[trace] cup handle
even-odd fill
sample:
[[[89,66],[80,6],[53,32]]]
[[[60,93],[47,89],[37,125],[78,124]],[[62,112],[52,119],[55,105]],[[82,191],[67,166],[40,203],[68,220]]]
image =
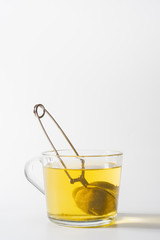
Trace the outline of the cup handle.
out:
[[[26,163],[24,170],[25,175],[28,181],[33,185],[43,194],[45,194],[44,188],[42,182],[41,184],[41,180],[37,177],[38,173],[38,169],[40,169],[40,167],[42,171],[42,166],[41,159],[40,157],[35,157],[37,158],[34,158]]]

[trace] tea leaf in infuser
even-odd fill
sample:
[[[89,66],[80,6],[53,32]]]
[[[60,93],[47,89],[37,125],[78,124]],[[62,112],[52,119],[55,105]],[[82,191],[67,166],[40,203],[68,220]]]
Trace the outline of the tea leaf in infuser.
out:
[[[73,196],[77,206],[86,213],[88,214],[95,215],[103,215],[111,212],[116,210],[117,200],[115,195],[113,195],[116,187],[113,185],[109,183],[105,182],[95,182],[93,183],[88,185],[87,188],[83,187],[81,187],[75,190],[73,194]],[[112,194],[111,192],[112,190]]]
[[[96,182],[89,183],[91,184],[89,185],[96,186],[97,186],[106,190],[110,193],[117,199],[118,198],[119,188],[120,187],[116,186],[115,185],[108,182],[100,181]]]

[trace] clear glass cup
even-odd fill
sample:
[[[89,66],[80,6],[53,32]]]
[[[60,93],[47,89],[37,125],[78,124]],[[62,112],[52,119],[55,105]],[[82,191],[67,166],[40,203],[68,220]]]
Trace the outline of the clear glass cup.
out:
[[[111,224],[115,219],[117,215],[118,198],[123,154],[117,151],[93,150],[78,150],[80,156],[76,157],[71,150],[59,150],[58,153],[65,164],[66,168],[63,167],[60,161],[57,157],[54,151],[48,151],[41,154],[41,156],[27,162],[25,166],[25,176],[36,188],[46,196],[47,210],[49,219],[52,221],[61,225],[76,227],[96,227]],[[40,174],[39,170],[43,171],[43,182],[40,178]]]

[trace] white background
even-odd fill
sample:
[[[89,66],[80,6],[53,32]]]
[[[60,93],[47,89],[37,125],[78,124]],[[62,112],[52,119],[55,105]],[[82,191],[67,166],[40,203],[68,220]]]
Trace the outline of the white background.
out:
[[[139,222],[138,214],[152,214],[154,223],[156,214],[160,214],[160,194],[159,190],[160,176],[159,172],[160,166],[160,46],[160,2],[155,0],[140,1],[114,0],[110,1],[80,0],[34,0],[22,1],[0,0],[0,7],[0,100],[1,104],[0,111],[1,160],[0,177],[0,222],[1,228],[0,233],[1,239],[29,239],[57,239],[76,239],[93,239],[110,237],[116,239],[131,237],[135,238],[157,239],[160,234],[160,220],[158,225],[131,225],[127,227],[85,230],[58,227],[48,221],[46,215],[45,200],[43,196],[26,181],[23,171],[26,161],[46,150],[50,149],[50,146],[33,114],[33,108],[35,104],[42,103],[53,115],[60,124],[74,144],[76,148],[96,149],[116,149],[124,152],[124,159],[119,204],[119,213],[127,213],[129,217],[133,212]],[[65,142],[51,123],[48,129],[57,148],[63,148]]]

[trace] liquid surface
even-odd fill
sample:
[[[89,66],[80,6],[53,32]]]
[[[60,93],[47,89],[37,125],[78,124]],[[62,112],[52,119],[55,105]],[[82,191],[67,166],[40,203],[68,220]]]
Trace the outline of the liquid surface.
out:
[[[119,188],[120,181],[121,167],[115,167],[103,169],[83,169],[85,178],[89,184],[86,188],[79,182],[71,184],[68,177],[63,169],[58,169],[45,166],[44,169],[44,174],[47,206],[48,214],[51,218],[60,220],[77,221],[98,220],[107,218],[107,217],[116,215],[117,211],[117,207]],[[67,170],[72,178],[78,178],[81,174],[83,170],[75,169]]]

